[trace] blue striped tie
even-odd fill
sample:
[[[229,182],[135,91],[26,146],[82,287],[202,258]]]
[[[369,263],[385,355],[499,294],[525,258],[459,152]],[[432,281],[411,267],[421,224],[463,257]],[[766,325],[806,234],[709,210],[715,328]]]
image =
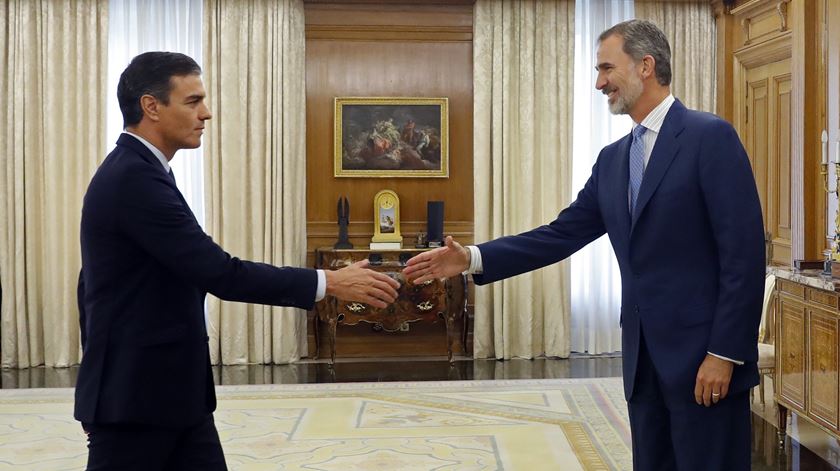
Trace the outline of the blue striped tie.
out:
[[[633,140],[630,147],[629,158],[629,177],[630,199],[630,213],[632,218],[634,213],[637,199],[645,168],[644,157],[644,146],[642,138],[647,129],[643,125],[638,125],[632,130]]]

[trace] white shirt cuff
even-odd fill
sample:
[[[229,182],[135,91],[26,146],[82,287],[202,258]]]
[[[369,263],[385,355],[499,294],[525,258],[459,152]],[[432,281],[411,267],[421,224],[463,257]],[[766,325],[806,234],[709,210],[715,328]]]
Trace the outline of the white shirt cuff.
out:
[[[470,264],[465,274],[479,274],[483,273],[483,267],[481,255],[480,251],[478,247],[473,245],[469,245],[465,247],[470,251]]]
[[[708,354],[718,358],[721,359],[731,362],[737,365],[743,365],[744,363],[743,361],[739,361],[710,352],[707,352]]]
[[[326,277],[323,270],[319,269],[316,270],[318,279],[316,291],[315,302],[318,302],[324,299],[326,290]]]

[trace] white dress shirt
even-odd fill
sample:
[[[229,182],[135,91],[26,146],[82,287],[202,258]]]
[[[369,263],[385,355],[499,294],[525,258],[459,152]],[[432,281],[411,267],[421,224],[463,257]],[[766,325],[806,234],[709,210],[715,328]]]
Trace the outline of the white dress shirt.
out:
[[[126,134],[130,135],[135,138],[147,147],[160,162],[163,167],[164,171],[168,174],[170,170],[170,166],[167,159],[165,157],[162,152],[149,142],[142,137],[129,131],[122,131]],[[316,270],[317,276],[317,284],[315,302],[322,300],[325,296],[326,282],[325,275],[323,270]]]

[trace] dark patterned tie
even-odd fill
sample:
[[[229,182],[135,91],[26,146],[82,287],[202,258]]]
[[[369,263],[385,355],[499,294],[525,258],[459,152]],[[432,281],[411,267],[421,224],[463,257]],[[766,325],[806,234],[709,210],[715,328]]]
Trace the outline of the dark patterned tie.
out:
[[[644,159],[644,146],[642,138],[647,129],[641,125],[637,125],[632,132],[633,139],[629,154],[629,177],[630,199],[630,213],[632,218],[634,213],[637,199],[645,168]]]

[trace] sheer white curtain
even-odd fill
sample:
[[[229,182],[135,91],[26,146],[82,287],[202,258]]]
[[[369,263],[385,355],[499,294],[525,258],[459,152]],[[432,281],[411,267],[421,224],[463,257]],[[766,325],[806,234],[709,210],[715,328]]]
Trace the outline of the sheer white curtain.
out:
[[[634,17],[634,4],[632,0],[576,0],[575,14],[574,115],[573,164],[573,191],[575,195],[584,185],[601,149],[629,132],[633,123],[627,115],[614,116],[609,112],[605,96],[595,89],[597,39],[601,32],[613,25]],[[619,325],[621,286],[619,269],[608,238],[604,235],[571,257],[571,351],[595,354],[621,350],[621,333]]]
[[[202,66],[202,38],[203,0],[110,0],[109,9],[107,124],[106,147],[109,153],[124,127],[116,95],[116,90],[120,75],[133,57],[144,52],[153,51],[179,52],[190,56]],[[204,227],[204,212],[202,148],[192,150],[180,150],[170,163],[177,180],[177,184],[200,224]]]

